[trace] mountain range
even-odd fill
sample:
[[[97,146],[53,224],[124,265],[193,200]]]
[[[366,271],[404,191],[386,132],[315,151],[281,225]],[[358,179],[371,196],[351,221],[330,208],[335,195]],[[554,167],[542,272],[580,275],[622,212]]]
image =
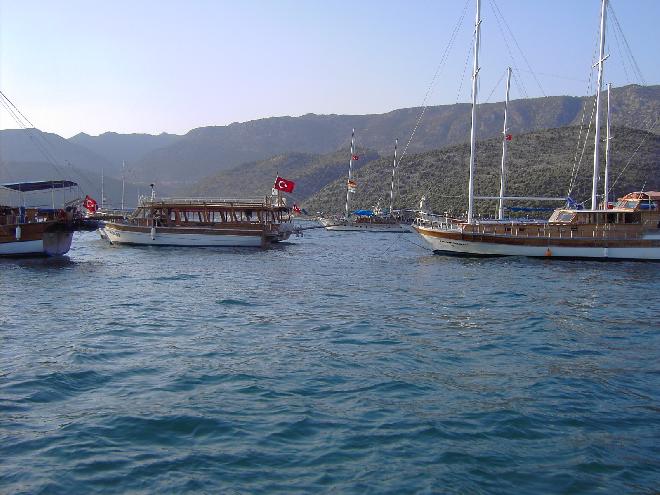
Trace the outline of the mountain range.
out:
[[[10,170],[20,175],[22,164],[30,163],[30,175],[40,178],[56,176],[52,162],[89,177],[81,182],[86,190],[99,190],[89,183],[99,182],[102,170],[108,184],[124,175],[136,197],[137,188],[146,190],[150,182],[156,183],[160,194],[190,194],[253,195],[264,187],[268,189],[274,173],[288,174],[299,181],[299,198],[309,198],[345,173],[351,129],[356,128],[357,153],[364,157],[356,168],[366,168],[378,156],[391,156],[394,138],[399,138],[400,150],[407,148],[408,156],[467,142],[469,136],[470,104],[457,104],[427,107],[419,126],[415,126],[423,109],[419,108],[401,109],[378,115],[304,115],[300,117],[272,117],[248,122],[194,129],[184,135],[162,134],[158,135],[105,133],[95,137],[82,133],[67,140],[59,136],[34,130],[0,130],[0,180],[5,180]],[[586,129],[592,116],[593,97],[554,96],[511,101],[509,109],[510,130],[514,136],[584,123]],[[650,129],[660,111],[660,86],[643,86],[632,85],[612,90],[612,120],[618,125],[633,129]],[[501,135],[503,103],[483,103],[478,106],[478,138],[484,140]],[[126,169],[122,172],[122,161],[126,161]],[[410,139],[412,129],[416,129],[414,136]]]

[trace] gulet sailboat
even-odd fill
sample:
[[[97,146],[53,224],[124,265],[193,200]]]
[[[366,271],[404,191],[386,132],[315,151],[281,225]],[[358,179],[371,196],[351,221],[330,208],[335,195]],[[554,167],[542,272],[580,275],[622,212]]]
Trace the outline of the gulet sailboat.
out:
[[[606,160],[603,201],[599,205],[598,198],[601,92],[603,84],[603,73],[607,0],[601,0],[600,49],[596,98],[595,142],[591,208],[587,210],[570,207],[556,209],[547,221],[504,220],[502,213],[504,199],[526,199],[505,197],[503,172],[499,197],[482,199],[499,199],[499,220],[479,220],[474,217],[474,195],[473,184],[476,143],[475,131],[480,30],[480,0],[476,0],[476,8],[473,75],[472,80],[472,106],[467,218],[458,219],[421,212],[413,227],[435,252],[442,254],[474,256],[492,256],[511,255],[539,257],[612,259],[637,259],[660,260],[660,191],[638,191],[625,195],[613,205],[608,202],[609,190],[607,164]],[[506,151],[507,130],[505,117],[503,164]],[[608,134],[609,138],[609,107],[608,103]]]
[[[357,185],[352,176],[353,162],[359,158],[355,153],[355,128],[352,132],[345,207],[345,214],[344,218],[336,217],[323,217],[318,220],[328,231],[341,231],[391,233],[403,233],[411,231],[393,216],[394,181],[397,163],[397,142],[395,142],[393,167],[392,172],[392,182],[390,194],[390,208],[388,213],[384,215],[379,206],[371,210],[359,210],[351,211],[351,196],[355,193]]]

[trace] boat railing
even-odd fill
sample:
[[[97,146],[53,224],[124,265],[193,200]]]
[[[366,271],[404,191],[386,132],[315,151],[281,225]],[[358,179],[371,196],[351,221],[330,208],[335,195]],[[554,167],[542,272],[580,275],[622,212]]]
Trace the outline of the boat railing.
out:
[[[464,233],[475,235],[509,236],[531,238],[566,239],[601,240],[638,240],[644,238],[647,229],[643,230],[613,230],[610,224],[595,226],[563,225],[551,224],[546,222],[519,224],[512,222],[494,222],[482,223],[476,222],[472,224],[461,224],[445,225],[438,222],[439,228],[446,230],[460,230]]]
[[[180,205],[203,206],[247,206],[276,206],[270,197],[252,198],[187,198],[166,197],[153,199],[148,198],[141,201],[141,206],[155,206]]]

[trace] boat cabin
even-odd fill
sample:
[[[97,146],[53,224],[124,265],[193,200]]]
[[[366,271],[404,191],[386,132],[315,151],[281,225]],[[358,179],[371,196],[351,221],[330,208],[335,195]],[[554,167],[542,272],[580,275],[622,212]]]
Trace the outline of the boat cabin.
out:
[[[216,227],[246,225],[276,225],[291,221],[290,211],[286,206],[273,204],[269,197],[264,200],[242,200],[220,199],[216,200],[202,199],[163,199],[143,201],[128,219],[131,224],[143,226],[170,227]]]
[[[630,193],[621,198],[607,209],[599,210],[556,209],[549,220],[549,224],[594,225],[616,224],[623,225],[635,225],[653,228],[660,228],[660,192],[649,191],[651,192],[636,192]]]

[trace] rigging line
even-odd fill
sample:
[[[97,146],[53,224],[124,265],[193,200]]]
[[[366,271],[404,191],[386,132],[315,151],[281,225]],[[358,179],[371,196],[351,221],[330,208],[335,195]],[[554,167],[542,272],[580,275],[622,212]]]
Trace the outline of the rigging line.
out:
[[[486,99],[485,103],[488,103],[493,95],[495,91],[500,85],[503,79],[507,72],[506,69],[502,74],[497,82],[493,88],[487,99]]]
[[[1,96],[0,101],[7,110],[18,125],[27,132],[28,137],[46,159],[55,169],[58,174],[64,178],[70,178],[65,175],[58,166],[55,158],[39,139],[38,139],[41,133],[28,118],[24,116],[20,111],[2,91],[0,91]]]
[[[612,46],[616,48],[618,56],[621,60],[621,63],[627,83],[630,84],[633,82],[633,78],[631,78],[628,72],[628,64],[626,60],[625,54],[620,41],[617,30],[613,28],[608,29],[608,33],[611,34],[610,39],[613,37],[616,43]],[[630,69],[634,71],[634,67]]]
[[[585,136],[584,144],[583,144],[579,160],[577,164],[577,168],[575,169],[575,173],[572,179],[567,197],[571,194],[577,182],[577,177],[586,151],[586,147],[588,143],[590,131],[593,123],[596,109],[595,97],[592,108],[592,112],[590,118],[588,127]]]
[[[451,49],[454,43],[459,30],[462,25],[465,18],[470,0],[466,0],[462,13],[450,37],[450,40],[443,53],[440,63],[437,68],[422,103],[423,107],[409,139],[401,155],[400,162],[401,163],[407,152],[409,146],[413,139],[427,108],[427,102],[440,72],[445,64]]]
[[[433,252],[433,249],[423,245],[418,244],[412,241],[406,237],[402,235],[402,239],[422,249]]]
[[[466,56],[463,70],[461,76],[459,87],[457,92],[456,99],[455,103],[458,104],[459,102],[460,97],[465,78],[465,73],[466,73],[470,58],[472,54],[473,50],[472,44],[471,43]]]
[[[569,186],[567,196],[570,196],[576,183],[579,170],[584,154],[584,146],[578,163],[578,155],[580,152],[582,133],[584,129],[584,122],[588,105],[584,104],[582,108],[582,113],[580,125],[580,130],[576,144],[576,148]],[[592,68],[597,57],[599,40],[599,36],[595,35],[593,43]],[[593,69],[589,71],[589,78],[587,82],[587,87],[586,94],[589,95],[593,93],[593,86],[592,88],[594,72]],[[584,138],[586,146],[595,110],[595,100],[594,100],[588,128]]]
[[[612,3],[608,2],[609,11],[614,22],[615,27],[619,32],[624,42],[624,45],[629,56],[632,62],[633,67],[643,85],[647,84],[645,79],[634,55],[631,49],[624,32],[620,24],[613,7]]]
[[[657,124],[658,120],[657,117],[652,126],[636,148],[631,155],[631,156],[624,167],[619,173],[616,178],[613,182],[612,185],[608,191],[608,193],[612,191],[619,179],[628,167],[643,144],[647,141],[649,137],[653,135],[652,132]]]
[[[553,77],[555,78],[568,80],[580,82],[589,82],[586,80],[580,79],[557,74],[550,73],[544,72],[538,72],[537,70],[536,74],[549,77]],[[531,73],[531,71],[522,69],[519,69],[520,72],[524,72]]]
[[[540,82],[536,76],[536,74],[533,70],[519,44],[515,36],[509,26],[506,20],[498,6],[496,0],[490,0],[492,4],[498,12],[502,19],[503,24],[509,33],[514,43],[521,55],[526,65],[530,71],[541,92],[543,96],[547,96]]]
[[[491,0],[491,10],[493,11],[496,22],[504,43],[509,56],[514,73],[521,72],[517,64],[506,35],[502,27],[501,21],[493,5]],[[528,98],[528,94],[524,85],[522,81],[519,81],[519,90],[521,94],[526,98]]]

